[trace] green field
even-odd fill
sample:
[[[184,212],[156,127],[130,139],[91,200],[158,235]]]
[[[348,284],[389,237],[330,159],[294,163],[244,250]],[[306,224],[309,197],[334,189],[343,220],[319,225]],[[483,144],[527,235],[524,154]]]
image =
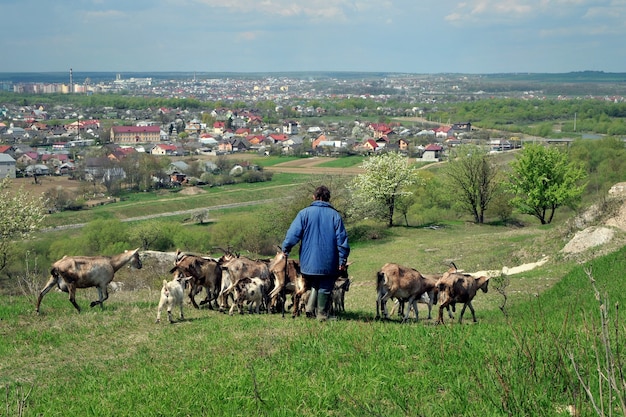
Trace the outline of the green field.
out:
[[[346,312],[326,323],[275,314],[229,316],[216,311],[185,306],[185,321],[155,324],[160,284],[171,266],[146,255],[143,270],[121,269],[115,277],[132,289],[112,293],[102,309],[87,306],[97,296],[94,289],[78,290],[77,301],[84,310],[79,315],[63,293],[52,291],[43,299],[40,316],[34,313],[35,297],[45,278],[20,281],[20,291],[0,298],[0,385],[5,388],[1,416],[183,416],[200,415],[223,416],[472,416],[476,415],[547,416],[569,415],[570,406],[580,415],[601,415],[593,406],[602,404],[604,415],[624,415],[624,384],[611,388],[597,377],[623,368],[619,347],[623,345],[623,323],[616,320],[616,305],[625,303],[626,283],[621,277],[626,263],[626,251],[616,242],[614,252],[584,264],[594,253],[573,257],[559,252],[571,232],[565,221],[544,227],[530,222],[520,226],[478,225],[460,220],[443,222],[436,227],[394,227],[376,239],[354,241],[349,272],[353,283],[346,297]],[[446,271],[450,262],[469,272],[498,269],[535,262],[548,256],[550,260],[541,267],[517,274],[492,278],[488,294],[479,293],[474,300],[478,322],[474,324],[468,311],[462,325],[448,318],[443,326],[427,319],[426,306],[419,304],[419,319],[402,324],[397,316],[388,321],[376,321],[375,273],[385,262],[397,262],[429,273]],[[91,210],[85,221],[97,218],[133,219],[140,216],[286,196],[312,178],[278,173],[271,183],[230,186],[183,198],[177,192],[158,196],[147,193],[126,198],[123,202]],[[218,222],[204,227],[209,235],[220,225],[244,226],[241,222],[283,207],[279,201],[268,205],[214,209]],[[55,215],[57,224],[81,222],[81,212]],[[74,239],[80,231],[51,231],[54,240]],[[588,273],[593,277],[604,307],[596,300]],[[170,215],[167,220],[181,221],[185,215]],[[625,378],[615,373],[617,383],[623,384]],[[600,320],[602,310],[609,314],[604,322]],[[586,396],[586,387],[594,397],[594,403]]]
[[[511,299],[504,315],[498,308],[503,298],[494,290],[476,297],[478,324],[471,324],[469,313],[464,324],[433,325],[421,304],[419,322],[403,323],[374,321],[374,280],[362,271],[356,270],[355,283],[347,295],[347,312],[335,321],[323,323],[303,318],[293,319],[277,315],[225,315],[214,311],[185,308],[186,320],[172,325],[154,323],[158,293],[155,289],[114,293],[103,310],[85,306],[96,292],[82,291],[78,301],[86,310],[78,315],[62,293],[52,293],[45,297],[40,317],[33,313],[33,296],[7,297],[0,306],[2,328],[0,383],[6,387],[8,415],[15,415],[17,401],[24,400],[24,415],[146,416],[163,415],[261,415],[280,416],[303,415],[377,415],[394,416],[417,415],[567,415],[559,412],[572,404],[585,415],[592,415],[590,403],[582,392],[566,354],[571,354],[588,378],[593,380],[596,367],[591,341],[597,333],[599,307],[585,273],[577,266],[556,285],[537,296],[520,295]],[[610,295],[610,306],[624,302],[624,280],[609,279],[614,271],[625,268],[623,251],[593,263],[598,287]],[[356,248],[354,263],[365,262],[373,248]],[[545,277],[536,274],[511,278],[518,286],[527,280],[542,281]],[[377,246],[377,252],[385,252],[385,245]]]

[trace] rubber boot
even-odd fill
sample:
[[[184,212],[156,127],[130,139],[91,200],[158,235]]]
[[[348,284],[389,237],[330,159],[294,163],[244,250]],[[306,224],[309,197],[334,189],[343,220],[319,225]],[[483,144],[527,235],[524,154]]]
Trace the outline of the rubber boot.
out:
[[[319,291],[317,297],[317,317],[319,321],[324,321],[328,320],[328,303],[330,294],[325,292]]]
[[[306,308],[305,306],[306,317],[311,318],[315,318],[316,314],[315,313],[315,309],[317,305],[317,297],[318,293],[317,289],[313,288],[311,288],[308,300],[307,301]]]

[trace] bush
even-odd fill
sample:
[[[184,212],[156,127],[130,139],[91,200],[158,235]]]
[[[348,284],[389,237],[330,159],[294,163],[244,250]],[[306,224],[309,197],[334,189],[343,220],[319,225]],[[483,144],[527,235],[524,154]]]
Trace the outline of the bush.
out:
[[[368,222],[366,223],[361,223],[346,227],[349,238],[351,244],[361,241],[365,241],[381,239],[387,237],[389,230],[386,225],[381,223]]]

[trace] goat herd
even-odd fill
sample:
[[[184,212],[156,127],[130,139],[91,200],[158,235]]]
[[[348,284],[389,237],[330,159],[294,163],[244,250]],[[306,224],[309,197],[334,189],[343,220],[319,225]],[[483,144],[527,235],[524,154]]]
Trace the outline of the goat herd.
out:
[[[180,319],[183,319],[184,288],[189,287],[188,296],[191,303],[196,309],[205,304],[209,308],[233,314],[236,308],[242,315],[247,305],[249,312],[260,313],[262,308],[267,312],[284,314],[289,308],[294,318],[300,315],[306,304],[310,288],[309,284],[300,271],[298,260],[289,259],[279,250],[272,260],[255,260],[226,251],[220,259],[177,252],[174,265],[171,269],[172,279],[163,281],[156,321],[160,321],[162,309],[167,309],[169,321],[173,323],[172,309],[180,308]],[[454,264],[443,274],[422,274],[415,269],[388,262],[377,273],[376,319],[389,317],[385,303],[390,299],[394,299],[404,322],[408,320],[411,309],[418,315],[417,302],[427,303],[430,320],[432,305],[440,301],[437,323],[443,323],[443,310],[447,309],[450,319],[457,303],[463,304],[459,319],[460,323],[468,306],[476,322],[472,300],[479,289],[486,293],[488,289],[489,276],[476,277],[458,271]],[[138,249],[109,257],[66,256],[52,264],[50,278],[39,294],[35,310],[39,314],[42,298],[55,286],[69,294],[69,300],[80,313],[80,308],[75,299],[76,289],[94,287],[98,290],[99,299],[90,303],[91,307],[102,304],[108,297],[108,285],[112,282],[115,272],[127,264],[138,269],[143,268]],[[338,314],[345,311],[344,298],[351,284],[346,270],[337,280],[332,294],[331,313]],[[194,298],[204,289],[207,297],[198,304]],[[287,306],[286,298],[291,293],[291,305]]]

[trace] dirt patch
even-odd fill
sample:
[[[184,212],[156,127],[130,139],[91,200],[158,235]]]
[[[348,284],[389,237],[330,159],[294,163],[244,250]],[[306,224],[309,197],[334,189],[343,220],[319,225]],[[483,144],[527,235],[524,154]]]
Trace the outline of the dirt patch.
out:
[[[196,194],[206,193],[206,190],[204,190],[198,187],[193,186],[191,187],[186,187],[181,190],[179,194],[184,195],[198,195]]]
[[[32,177],[16,178],[11,180],[14,186],[10,189],[16,192],[21,189],[30,195],[37,197],[44,194],[47,190],[61,188],[69,191],[78,192],[85,185],[77,180],[73,180],[66,176],[39,176],[36,183]]]

